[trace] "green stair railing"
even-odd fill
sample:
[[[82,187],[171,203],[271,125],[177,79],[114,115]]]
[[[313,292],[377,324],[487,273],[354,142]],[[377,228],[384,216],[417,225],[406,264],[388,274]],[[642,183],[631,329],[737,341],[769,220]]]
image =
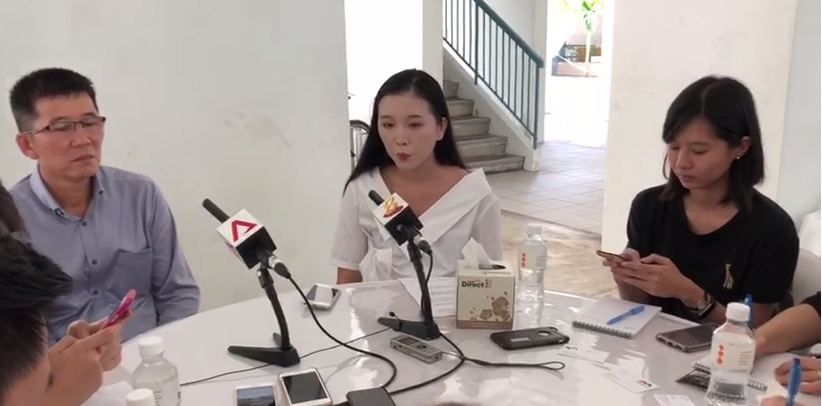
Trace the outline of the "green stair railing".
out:
[[[533,140],[533,147],[537,149],[539,119],[541,114],[539,88],[541,71],[544,67],[544,60],[483,0],[444,0],[443,29],[443,40],[470,69],[474,76],[475,84],[482,81],[495,96],[522,125]]]

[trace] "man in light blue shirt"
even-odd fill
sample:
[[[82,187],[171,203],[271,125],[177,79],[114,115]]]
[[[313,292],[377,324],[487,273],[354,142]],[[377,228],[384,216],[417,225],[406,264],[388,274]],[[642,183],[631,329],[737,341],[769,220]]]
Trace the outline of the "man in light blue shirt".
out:
[[[10,190],[24,221],[26,231],[34,246],[57,263],[73,280],[73,294],[58,298],[49,319],[49,332],[54,341],[66,336],[69,324],[76,320],[99,320],[108,316],[130,289],[136,290],[136,298],[132,306],[133,316],[124,328],[123,339],[127,340],[152,328],[198,313],[200,292],[178,242],[173,215],[156,184],[146,176],[100,165],[105,118],[99,114],[93,84],[85,77],[68,69],[51,68],[35,71],[20,79],[10,91],[10,105],[20,133],[15,138],[22,153],[37,162],[37,168]]]

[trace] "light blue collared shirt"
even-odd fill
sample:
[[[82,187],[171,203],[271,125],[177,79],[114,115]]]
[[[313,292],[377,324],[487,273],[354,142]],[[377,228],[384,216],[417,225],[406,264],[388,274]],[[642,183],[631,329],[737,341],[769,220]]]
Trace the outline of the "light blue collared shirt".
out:
[[[94,179],[93,198],[84,219],[64,211],[49,192],[38,170],[17,183],[10,191],[23,218],[30,240],[37,249],[53,260],[74,279],[72,295],[57,298],[49,317],[49,329],[52,340],[61,340],[67,333],[68,325],[75,320],[84,319],[92,322],[108,317],[131,288],[138,292],[132,306],[133,316],[124,326],[123,339],[127,340],[160,325],[196,314],[199,310],[200,292],[178,242],[173,214],[157,186],[149,177],[102,165]]]

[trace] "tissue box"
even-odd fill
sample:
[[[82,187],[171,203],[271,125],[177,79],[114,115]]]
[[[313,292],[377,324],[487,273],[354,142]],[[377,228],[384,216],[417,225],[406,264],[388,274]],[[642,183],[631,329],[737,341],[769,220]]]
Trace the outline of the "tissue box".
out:
[[[490,329],[501,330],[512,329],[515,311],[516,285],[516,274],[507,262],[493,261],[491,269],[477,269],[469,266],[467,262],[459,259],[457,271],[457,291],[456,320],[457,328],[474,329]]]

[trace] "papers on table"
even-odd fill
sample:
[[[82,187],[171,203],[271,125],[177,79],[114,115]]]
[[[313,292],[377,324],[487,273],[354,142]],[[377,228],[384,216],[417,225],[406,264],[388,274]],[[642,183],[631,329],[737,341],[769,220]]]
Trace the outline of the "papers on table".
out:
[[[433,316],[436,317],[456,316],[456,279],[452,277],[434,277],[432,276],[429,281],[428,286],[431,298]],[[419,305],[421,302],[421,293],[419,284],[417,278],[400,278],[399,280],[408,292]]]

